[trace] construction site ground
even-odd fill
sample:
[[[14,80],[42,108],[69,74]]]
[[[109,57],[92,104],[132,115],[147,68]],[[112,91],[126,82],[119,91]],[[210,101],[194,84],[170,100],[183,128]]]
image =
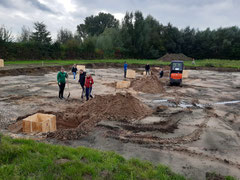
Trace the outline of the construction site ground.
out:
[[[93,93],[94,98],[87,102],[80,100],[81,90],[77,80],[73,80],[73,75],[69,75],[70,98],[63,100],[58,99],[58,87],[56,81],[57,69],[42,71],[41,69],[18,74],[18,70],[11,69],[13,76],[1,74],[0,81],[0,132],[16,138],[31,138],[39,141],[70,146],[85,146],[102,150],[114,151],[128,158],[138,158],[151,161],[156,164],[161,163],[167,165],[174,171],[192,179],[205,179],[206,172],[215,172],[222,175],[230,175],[240,178],[240,100],[240,72],[224,72],[200,70],[189,70],[189,78],[183,79],[183,86],[168,86],[168,73],[160,81],[153,76],[153,83],[159,82],[159,86],[151,85],[151,77],[143,78],[142,73],[144,68],[136,68],[137,74],[137,80],[132,80],[132,86],[127,89],[115,89],[115,82],[124,80],[122,68],[108,68],[89,68],[94,80]],[[21,132],[21,119],[37,112],[43,112],[57,115],[57,132],[53,133],[25,134]],[[141,83],[151,88],[141,88]],[[66,85],[65,98],[69,91]]]

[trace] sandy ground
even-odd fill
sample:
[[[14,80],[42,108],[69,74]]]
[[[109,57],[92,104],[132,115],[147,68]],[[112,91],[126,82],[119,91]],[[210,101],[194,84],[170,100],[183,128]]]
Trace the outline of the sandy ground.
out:
[[[131,88],[126,90],[118,90],[106,84],[121,80],[123,80],[122,73],[122,69],[107,68],[109,69],[91,69],[95,82],[93,91],[93,95],[113,94],[120,92],[128,91],[154,110],[153,115],[134,123],[123,123],[112,121],[101,121],[97,125],[88,135],[78,140],[65,141],[61,141],[54,139],[45,139],[41,141],[67,145],[75,147],[81,145],[98,149],[115,151],[127,158],[135,157],[153,162],[166,164],[176,172],[180,173],[192,179],[205,179],[206,172],[215,172],[224,175],[230,175],[240,178],[240,119],[239,102],[231,102],[240,100],[240,73],[221,72],[211,71],[197,71],[191,70],[189,79],[184,79],[182,87],[167,86],[167,77],[162,80],[166,85],[164,86],[165,92],[160,94],[148,94],[135,91]],[[18,134],[10,133],[7,129],[8,125],[16,122],[17,118],[31,114],[41,110],[57,112],[65,109],[70,106],[74,106],[84,102],[80,98],[80,87],[77,81],[70,75],[70,89],[71,95],[69,100],[60,100],[57,98],[58,94],[58,88],[56,82],[56,77],[57,71],[40,76],[30,76],[24,75],[0,77],[0,121],[1,131],[16,137],[29,137],[22,134]],[[159,106],[165,109],[156,110]],[[68,89],[66,89],[65,96],[68,94]],[[31,136],[37,138],[37,136]]]

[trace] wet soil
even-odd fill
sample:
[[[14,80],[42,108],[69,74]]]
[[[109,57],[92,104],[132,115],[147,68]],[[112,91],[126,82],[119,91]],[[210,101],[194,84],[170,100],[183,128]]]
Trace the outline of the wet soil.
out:
[[[135,121],[150,115],[152,114],[152,110],[130,94],[122,94],[118,93],[114,95],[97,96],[93,99],[81,105],[75,107],[71,107],[67,108],[65,112],[58,113],[56,114],[57,118],[57,131],[49,134],[48,137],[60,139],[67,139],[69,140],[74,139],[78,139],[85,135],[95,127],[97,123],[103,120],[129,122]]]
[[[1,131],[16,138],[31,138],[55,144],[62,144],[75,147],[80,145],[98,149],[115,151],[127,158],[138,158],[168,165],[176,172],[180,173],[191,179],[206,179],[206,172],[215,172],[222,175],[232,175],[240,179],[240,156],[239,152],[240,144],[240,128],[239,113],[240,103],[230,103],[226,104],[218,102],[240,100],[239,90],[240,74],[236,72],[231,73],[212,71],[190,71],[189,79],[183,79],[183,86],[168,86],[168,76],[161,79],[164,91],[156,93],[145,93],[133,88],[119,90],[109,84],[124,80],[122,69],[109,68],[105,69],[98,68],[90,70],[95,81],[93,89],[94,99],[87,102],[81,99],[81,90],[77,80],[73,80],[71,73],[69,82],[70,88],[65,90],[65,96],[70,90],[71,94],[70,99],[58,100],[58,88],[56,82],[57,71],[47,74],[38,74],[0,77],[0,121]],[[51,138],[47,138],[47,134],[40,134],[24,135],[19,128],[22,118],[40,111],[58,115],[58,131]],[[141,78],[144,69],[137,69],[137,78]],[[61,131],[67,131],[59,134],[58,138],[56,134]]]

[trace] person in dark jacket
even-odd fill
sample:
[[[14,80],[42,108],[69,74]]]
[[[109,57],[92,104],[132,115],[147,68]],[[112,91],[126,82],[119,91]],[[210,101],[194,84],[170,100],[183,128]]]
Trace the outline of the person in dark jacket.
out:
[[[91,77],[90,73],[88,73],[86,78],[85,81],[86,94],[86,98],[87,102],[89,99],[89,95],[92,99],[93,97],[91,94],[92,90],[92,86],[94,83],[92,76]]]
[[[63,96],[66,82],[66,78],[68,78],[68,75],[65,71],[63,67],[62,66],[61,71],[58,72],[57,77],[58,84],[59,88],[59,98],[61,99],[65,98]]]
[[[150,75],[150,65],[148,63],[145,67],[146,73],[146,75]]]
[[[86,75],[86,71],[85,73],[82,69],[80,70],[79,81],[80,85],[82,89],[81,99],[82,98],[83,99],[84,92],[85,88],[84,89]]]
[[[74,77],[74,81],[77,73],[77,68],[75,63],[72,68],[72,72]]]
[[[160,70],[160,78],[162,78],[164,74],[162,67]]]

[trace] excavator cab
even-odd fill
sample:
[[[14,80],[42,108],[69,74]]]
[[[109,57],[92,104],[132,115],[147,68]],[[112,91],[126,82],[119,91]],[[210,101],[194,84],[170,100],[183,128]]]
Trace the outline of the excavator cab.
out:
[[[183,61],[179,61],[175,60],[171,62],[170,69],[170,85],[175,85],[173,84],[180,85],[182,82],[182,76],[184,65]]]

